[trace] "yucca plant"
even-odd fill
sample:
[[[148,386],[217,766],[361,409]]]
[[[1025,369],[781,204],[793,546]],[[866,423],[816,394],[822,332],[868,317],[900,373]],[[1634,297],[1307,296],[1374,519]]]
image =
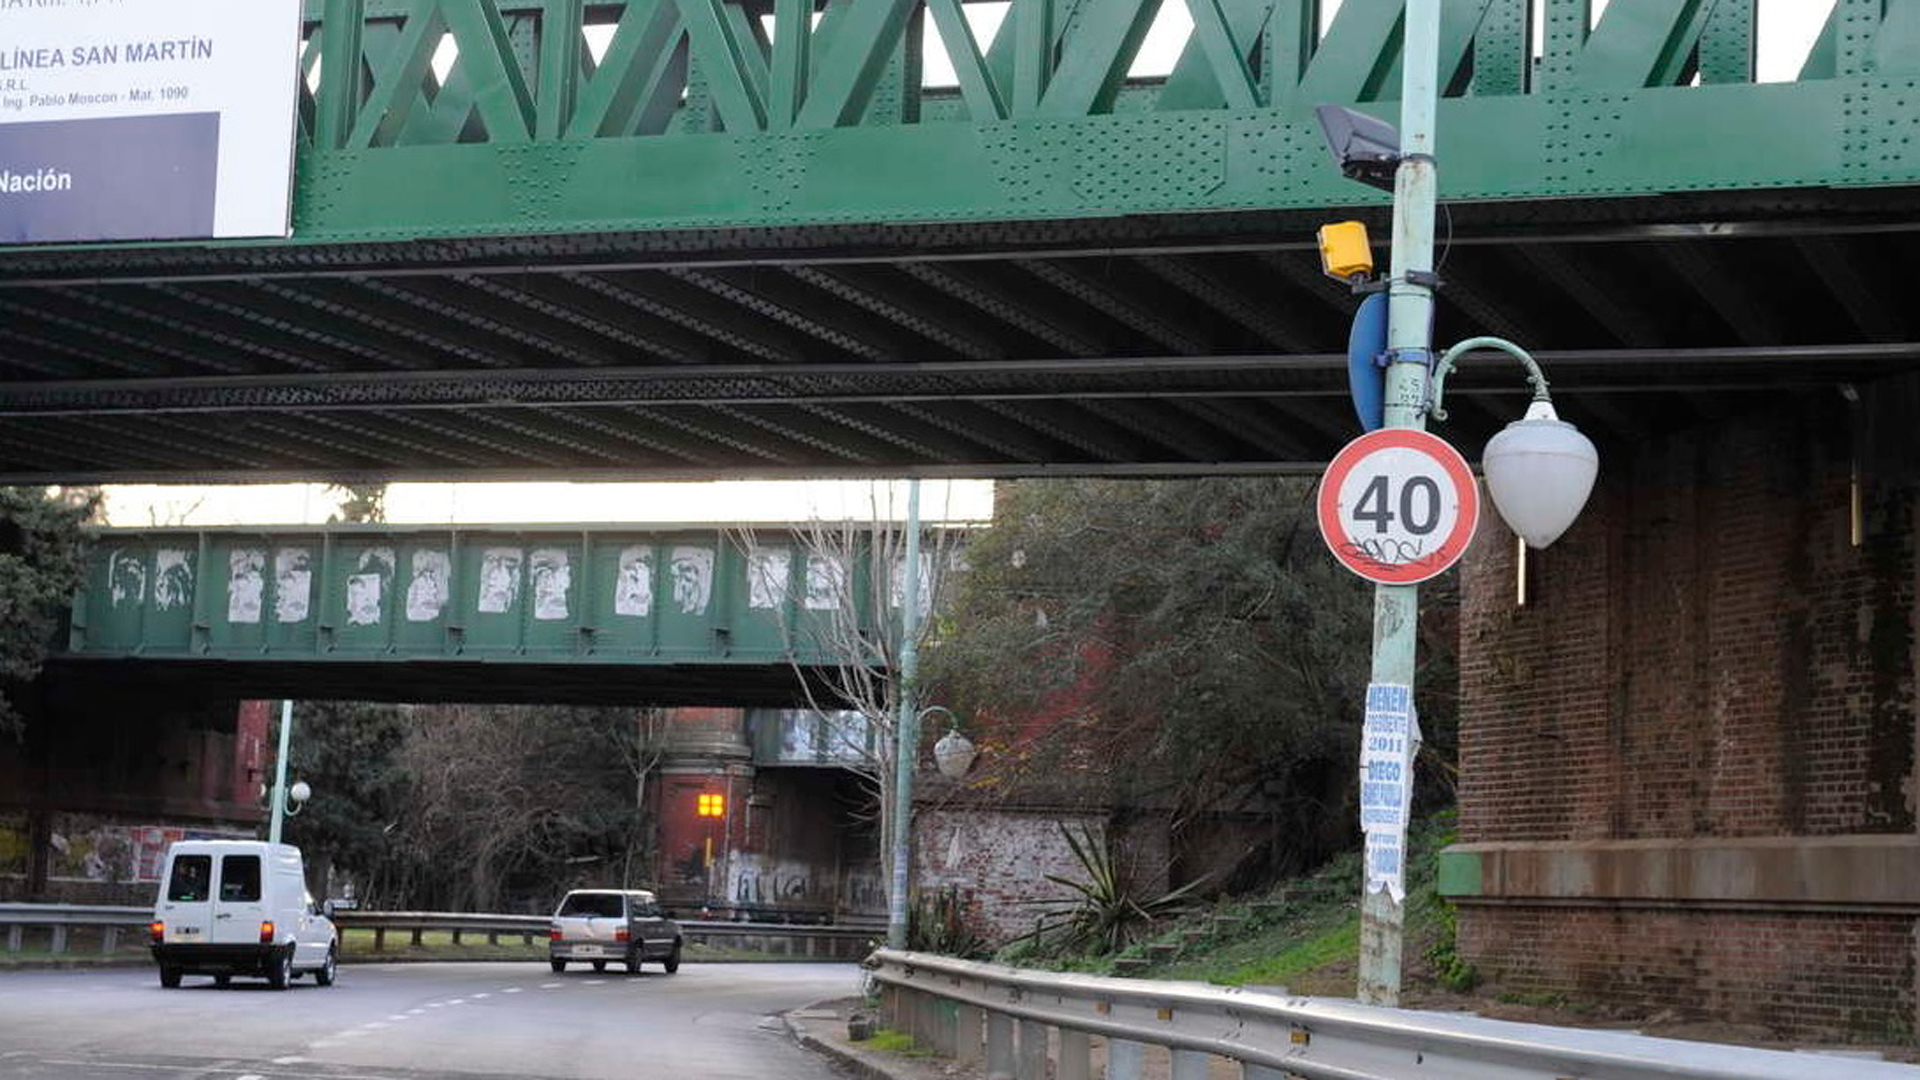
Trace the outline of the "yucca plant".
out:
[[[1030,938],[1064,952],[1087,954],[1110,954],[1122,950],[1153,922],[1180,914],[1194,905],[1193,894],[1204,879],[1193,881],[1155,897],[1138,897],[1128,871],[1116,860],[1111,850],[1084,825],[1077,831],[1062,824],[1062,834],[1085,876],[1079,880],[1052,874],[1046,878],[1071,890],[1076,895],[1067,901],[1040,901],[1055,909],[1044,912]]]

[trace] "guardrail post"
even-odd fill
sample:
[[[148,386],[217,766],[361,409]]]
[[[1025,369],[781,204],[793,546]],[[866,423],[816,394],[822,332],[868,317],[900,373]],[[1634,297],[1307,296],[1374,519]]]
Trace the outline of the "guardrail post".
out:
[[[52,926],[51,951],[55,954],[62,954],[66,951],[68,928],[63,924],[56,924]]]
[[[1171,1053],[1172,1061],[1171,1080],[1209,1080],[1212,1055],[1202,1051],[1175,1049]]]
[[[955,1046],[953,1055],[957,1063],[963,1066],[973,1065],[982,1059],[985,1022],[985,1012],[977,1006],[962,1004],[957,1009],[955,1020]]]
[[[1047,1080],[1049,1032],[1046,1025],[1037,1021],[1021,1020],[1018,1029],[1018,1080]]]
[[[118,946],[120,927],[109,925],[102,928],[102,955],[110,955],[114,953]]]
[[[1141,1080],[1144,1070],[1146,1048],[1144,1044],[1127,1040],[1109,1039],[1107,1043],[1108,1059],[1106,1080]]]
[[[376,952],[384,951],[385,946],[386,928],[377,926],[374,930],[374,948]]]
[[[892,1030],[899,1031],[906,1030],[907,1026],[905,1011],[908,1006],[908,991],[901,987],[887,986],[882,989],[880,1010],[884,1026]]]
[[[411,930],[410,944],[415,947],[419,947],[423,946],[423,936],[424,928],[420,927],[416,927]],[[458,939],[456,930],[455,937],[456,944]]]
[[[997,1012],[987,1015],[986,1059],[988,1080],[1011,1080],[1014,1074],[1014,1020],[1009,1016]]]
[[[958,1005],[952,1000],[930,993],[927,997],[928,1021],[928,1041],[938,1053],[949,1058],[953,1057],[957,1048],[957,1023]]]
[[[23,947],[23,927],[18,924],[9,925],[7,939],[9,952],[20,952]]]
[[[1091,1080],[1091,1038],[1086,1032],[1061,1028],[1058,1033],[1058,1045],[1055,1080]]]

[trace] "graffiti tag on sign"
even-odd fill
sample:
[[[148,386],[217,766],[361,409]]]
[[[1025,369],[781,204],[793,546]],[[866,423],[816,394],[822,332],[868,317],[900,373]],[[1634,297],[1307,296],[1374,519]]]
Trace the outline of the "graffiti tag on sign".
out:
[[[1327,469],[1320,486],[1317,509],[1322,538],[1339,561],[1360,576],[1382,584],[1412,584],[1437,575],[1457,561],[1471,541],[1478,521],[1478,487],[1464,459],[1445,441],[1418,429],[1388,428],[1365,434],[1342,449]]]

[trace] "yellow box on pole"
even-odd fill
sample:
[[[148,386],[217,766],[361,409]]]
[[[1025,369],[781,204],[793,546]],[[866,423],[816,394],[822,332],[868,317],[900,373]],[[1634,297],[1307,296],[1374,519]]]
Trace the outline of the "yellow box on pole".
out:
[[[1317,232],[1324,274],[1348,283],[1357,277],[1365,278],[1374,271],[1374,263],[1366,226],[1356,220],[1323,225]]]

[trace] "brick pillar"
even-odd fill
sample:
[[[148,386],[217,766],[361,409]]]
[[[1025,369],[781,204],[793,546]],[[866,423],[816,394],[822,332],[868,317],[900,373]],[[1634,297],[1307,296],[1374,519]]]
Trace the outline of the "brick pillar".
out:
[[[731,873],[748,840],[748,823],[755,772],[745,737],[745,711],[725,708],[674,709],[669,725],[655,793],[659,861],[654,879],[663,901],[685,913],[719,918],[732,917]],[[720,798],[718,816],[703,816],[701,796]]]

